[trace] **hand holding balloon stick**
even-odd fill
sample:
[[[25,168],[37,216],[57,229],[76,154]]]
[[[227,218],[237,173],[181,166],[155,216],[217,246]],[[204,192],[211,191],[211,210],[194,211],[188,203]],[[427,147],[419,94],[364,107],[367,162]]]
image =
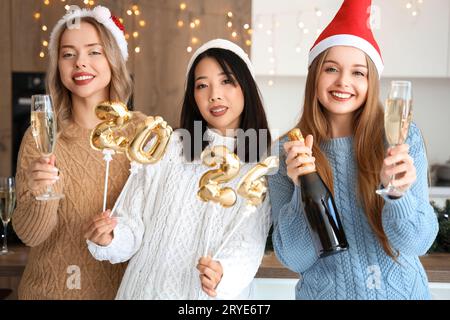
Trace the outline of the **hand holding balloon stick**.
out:
[[[240,168],[240,161],[236,154],[232,153],[229,149],[224,146],[207,147],[202,153],[201,158],[203,164],[209,167],[215,167],[220,164],[219,169],[210,170],[203,174],[199,182],[199,190],[197,195],[201,201],[212,203],[210,215],[215,216],[219,206],[229,208],[235,204],[237,197],[235,191],[229,187],[221,187],[220,185],[230,181],[238,175]],[[205,248],[204,256],[207,256],[209,247],[210,238],[211,224],[208,224],[207,229],[207,240]]]
[[[155,163],[161,159],[169,142],[172,132],[172,128],[160,117],[147,117],[143,125],[139,126],[136,133],[130,138],[124,133],[131,122],[133,115],[122,102],[115,102],[105,101],[95,107],[95,113],[99,119],[104,120],[92,130],[90,138],[91,147],[95,150],[101,151],[105,154],[104,159],[106,163],[105,183],[104,184],[103,211],[106,211],[106,201],[108,188],[109,172],[109,164],[112,159],[112,155],[116,153],[126,153],[129,160],[144,164]],[[127,186],[130,180],[129,178],[111,213],[113,213]],[[132,166],[131,171],[131,175],[136,174],[138,166]],[[149,141],[151,146],[146,146]]]
[[[279,160],[277,156],[272,156],[259,163],[244,175],[238,185],[237,190],[238,194],[247,200],[245,208],[240,219],[228,235],[212,259],[216,260],[222,250],[245,219],[255,212],[258,205],[259,205],[264,201],[268,188],[265,176],[279,167]]]

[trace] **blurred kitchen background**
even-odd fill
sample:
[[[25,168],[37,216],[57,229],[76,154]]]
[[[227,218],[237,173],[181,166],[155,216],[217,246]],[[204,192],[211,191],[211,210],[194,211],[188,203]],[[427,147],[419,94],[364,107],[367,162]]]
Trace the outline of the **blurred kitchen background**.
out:
[[[44,91],[44,79],[48,61],[47,50],[49,36],[53,26],[66,10],[64,6],[75,5],[88,8],[100,4],[110,7],[113,14],[122,18],[128,36],[130,57],[128,65],[135,83],[133,98],[133,108],[149,115],[162,115],[173,127],[177,127],[184,85],[186,65],[192,53],[204,42],[219,37],[234,41],[247,51],[255,66],[257,79],[264,99],[270,126],[276,138],[294,126],[300,116],[307,70],[307,58],[309,49],[318,35],[334,15],[341,4],[341,0],[126,0],[0,0],[0,161],[0,176],[14,175],[17,153],[23,133],[29,124],[30,95]],[[450,197],[450,105],[450,0],[373,0],[372,24],[376,38],[380,45],[385,64],[385,70],[381,80],[381,99],[385,99],[391,80],[410,80],[413,84],[413,119],[421,129],[426,142],[431,176],[430,198],[444,219],[449,213],[444,204]],[[290,273],[284,273],[282,279],[270,275],[270,267],[261,271],[254,283],[255,298],[292,298],[295,281]],[[446,255],[438,264],[429,267],[426,271],[441,275],[430,280],[435,298],[450,299],[450,255]],[[0,288],[6,283],[13,288],[20,278],[20,265],[23,261],[19,259],[14,273],[1,270],[2,264],[0,259]],[[443,240],[450,248],[450,234],[442,234]],[[277,265],[275,269],[283,274],[283,269]]]

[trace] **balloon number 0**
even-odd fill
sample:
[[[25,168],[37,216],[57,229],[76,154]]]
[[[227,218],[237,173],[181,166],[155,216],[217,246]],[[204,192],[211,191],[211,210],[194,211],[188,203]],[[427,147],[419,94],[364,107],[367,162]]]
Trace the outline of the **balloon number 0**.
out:
[[[232,180],[238,175],[240,168],[240,162],[238,157],[227,148],[224,146],[215,146],[211,148],[207,148],[202,152],[201,157],[203,164],[209,167],[213,167],[220,165],[219,169],[210,170],[203,174],[199,182],[199,190],[197,194],[200,199],[205,202],[212,201],[221,205],[227,208],[232,206],[235,204],[237,197],[235,191],[229,187],[221,187],[220,185]]]
[[[160,117],[154,117],[150,116],[145,119],[144,125],[139,128],[136,135],[129,145],[127,151],[127,155],[130,160],[145,164],[153,164],[160,160],[164,154],[172,133],[172,128]]]
[[[96,106],[95,111],[96,116],[103,121],[92,130],[90,140],[92,148],[99,151],[106,149],[110,149],[119,152],[125,152],[130,161],[135,161],[144,164],[149,164],[154,163],[161,159],[169,142],[173,129],[160,117],[147,117],[143,125],[139,126],[135,135],[130,138],[122,135],[124,130],[131,124],[132,114],[122,102],[111,102],[107,101]],[[151,146],[146,146],[149,141]]]

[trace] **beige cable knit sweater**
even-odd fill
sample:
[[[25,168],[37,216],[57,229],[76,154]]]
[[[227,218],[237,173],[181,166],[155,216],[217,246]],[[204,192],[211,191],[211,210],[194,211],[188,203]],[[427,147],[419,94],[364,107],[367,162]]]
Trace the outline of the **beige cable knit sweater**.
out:
[[[73,139],[68,141],[59,138],[56,148],[56,165],[60,171],[60,179],[54,186],[54,190],[65,195],[64,200],[38,201],[33,197],[45,191],[29,192],[26,181],[27,169],[30,163],[39,156],[36,146],[31,134],[31,129],[27,130],[21,145],[17,170],[17,206],[12,219],[14,229],[22,241],[31,248],[27,264],[19,288],[19,299],[114,299],[126,265],[124,264],[112,265],[108,262],[98,262],[90,255],[83,237],[86,223],[102,211],[105,167],[102,153],[91,148],[89,141],[90,131],[74,124],[68,128],[67,132]],[[112,208],[129,174],[129,162],[124,154],[115,154],[110,164],[107,208]]]

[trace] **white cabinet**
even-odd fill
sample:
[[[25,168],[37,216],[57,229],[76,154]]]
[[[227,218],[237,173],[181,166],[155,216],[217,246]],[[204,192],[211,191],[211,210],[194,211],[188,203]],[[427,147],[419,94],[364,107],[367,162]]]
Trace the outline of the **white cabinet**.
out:
[[[385,64],[384,77],[450,77],[450,0],[437,0],[423,1],[416,17],[412,17],[412,9],[406,9],[407,0],[373,0],[376,14],[373,16],[375,25],[374,34],[380,45]],[[253,0],[252,9],[253,31],[252,59],[254,63],[257,75],[292,76],[305,76],[307,72],[307,59],[309,50],[321,30],[331,21],[341,4],[343,0],[299,0],[295,1],[285,0]]]

